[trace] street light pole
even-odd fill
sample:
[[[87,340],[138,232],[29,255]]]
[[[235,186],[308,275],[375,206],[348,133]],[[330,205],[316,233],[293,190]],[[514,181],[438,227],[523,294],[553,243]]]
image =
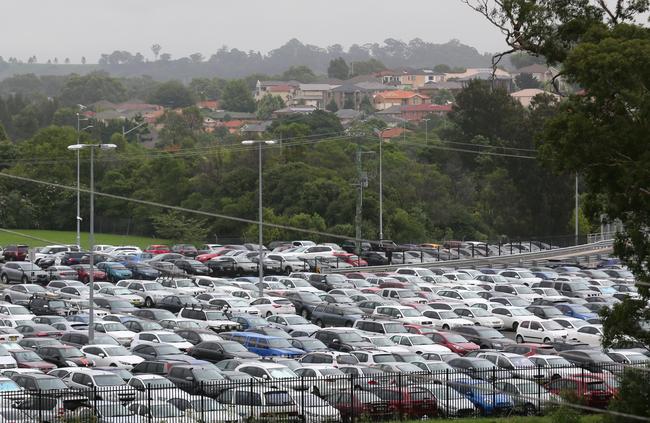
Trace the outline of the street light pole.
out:
[[[274,140],[244,140],[241,144],[248,145],[253,145],[257,144],[258,148],[258,171],[259,177],[258,184],[259,182],[258,209],[258,247],[259,251],[258,256],[258,263],[259,291],[260,295],[263,295],[263,287],[262,282],[264,274],[263,267],[264,254],[263,237],[263,183],[262,160],[262,145],[264,144],[271,145],[277,142]]]
[[[76,151],[78,156],[81,149],[86,148],[90,148],[90,207],[89,230],[89,285],[89,321],[88,332],[89,344],[94,344],[94,257],[93,253],[94,243],[94,154],[95,148],[99,148],[103,150],[110,150],[118,147],[114,144],[77,144],[73,145],[69,145],[67,149]]]
[[[382,164],[383,156],[383,140],[380,133],[379,138],[379,239],[381,242],[384,238],[383,229],[383,162]]]
[[[79,150],[77,150],[77,179],[76,183],[77,189],[77,198],[76,225],[76,242],[77,246],[81,246],[80,234],[81,224],[82,219],[80,215],[80,159]],[[76,113],[77,121],[77,144],[80,144],[80,134],[82,130],[80,127],[80,122],[89,120],[86,118],[81,118],[81,113]],[[83,104],[78,104],[80,111],[87,108]],[[82,129],[84,130],[94,127],[90,125]]]
[[[428,121],[431,119],[427,118],[423,119],[423,120],[425,123],[425,141],[428,145]]]

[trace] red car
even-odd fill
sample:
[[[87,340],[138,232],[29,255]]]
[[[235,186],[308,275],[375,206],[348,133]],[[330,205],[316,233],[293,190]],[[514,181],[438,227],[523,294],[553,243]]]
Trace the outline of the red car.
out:
[[[333,253],[333,256],[338,258],[342,261],[351,265],[355,267],[368,266],[368,264],[365,260],[354,254],[342,252]]]
[[[435,343],[449,348],[451,351],[460,355],[465,355],[470,352],[480,349],[480,346],[472,342],[471,342],[461,335],[456,333],[444,331],[434,331],[436,330],[424,334],[432,339]]]
[[[388,401],[389,407],[393,413],[398,413],[400,417],[406,417],[416,419],[420,419],[426,417],[431,418],[437,416],[437,402],[434,396],[430,392],[423,388],[418,387],[402,388],[402,389],[390,387],[379,387],[370,389],[371,392],[383,400]]]
[[[376,275],[371,273],[365,272],[350,272],[352,273],[347,273],[348,280],[349,279],[364,279],[364,280],[370,277],[376,277]]]
[[[324,395],[324,399],[332,406],[338,410],[344,423],[350,422],[354,417],[358,417],[364,415],[371,421],[378,420],[384,420],[392,417],[393,413],[388,403],[370,392],[362,390],[346,391],[341,390],[332,392]]]
[[[158,244],[156,245],[150,245],[143,251],[154,255],[170,253],[171,251],[169,247],[170,246]]]
[[[557,355],[557,351],[555,349],[552,345],[545,344],[527,343],[521,343],[519,344],[509,345],[504,348],[504,351],[507,352],[523,355],[527,357],[538,354],[547,355]]]
[[[9,245],[4,248],[2,254],[6,262],[7,261],[22,261],[26,260],[28,253],[28,245]]]
[[[603,381],[598,378],[587,376],[570,376],[553,380],[546,384],[546,388],[552,393],[557,395],[569,392],[574,393],[585,400],[587,406],[606,409],[614,395],[613,390],[606,385]]]
[[[45,361],[37,354],[31,350],[9,350],[9,352],[17,362],[17,367],[22,368],[37,369],[45,373],[57,367],[53,364]]]
[[[70,267],[77,271],[78,279],[84,283],[89,283],[90,273],[90,264],[78,264],[70,266]],[[93,270],[93,275],[94,281],[106,281],[107,277],[106,273],[100,270],[93,266],[94,272]]]

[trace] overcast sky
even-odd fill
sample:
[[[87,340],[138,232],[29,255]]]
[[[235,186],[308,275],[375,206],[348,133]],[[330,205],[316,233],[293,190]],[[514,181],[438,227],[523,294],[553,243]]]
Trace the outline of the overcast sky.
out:
[[[338,43],[346,48],[355,43],[380,42],[390,37],[406,41],[415,38],[437,43],[457,39],[484,52],[494,52],[504,48],[500,33],[459,0],[413,0],[405,2],[390,0],[96,0],[0,0],[0,56],[7,58],[13,56],[25,60],[33,54],[41,62],[58,57],[61,62],[67,56],[76,64],[83,55],[91,62],[96,62],[101,54],[119,50],[141,53],[152,58],[151,45],[157,43],[175,58],[199,52],[208,57],[222,46],[264,52],[280,46],[292,38],[323,47]]]

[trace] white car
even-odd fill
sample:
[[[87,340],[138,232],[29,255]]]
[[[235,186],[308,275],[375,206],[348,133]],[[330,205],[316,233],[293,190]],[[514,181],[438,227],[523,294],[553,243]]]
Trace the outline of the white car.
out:
[[[139,247],[135,246],[113,246],[115,247],[110,247],[102,251],[106,254],[112,255],[113,256],[118,254],[121,253],[133,252],[141,255],[142,251]]]
[[[270,324],[270,326],[279,328],[289,333],[296,331],[306,333],[310,335],[320,329],[320,327],[308,321],[301,316],[294,314],[283,314],[285,315],[276,314],[268,317],[267,320]]]
[[[129,370],[133,368],[137,364],[145,360],[138,356],[132,355],[130,351],[121,346],[111,345],[88,345],[81,348],[81,351],[85,354],[87,358],[95,362],[96,367],[117,367]]]
[[[552,355],[536,354],[528,357],[528,359],[532,361],[545,376],[548,379],[555,379],[561,377],[574,375],[577,373],[576,366],[564,358],[557,355]],[[588,369],[580,369],[580,372],[587,374],[591,373]]]
[[[399,345],[395,343],[384,335],[368,332],[366,333],[362,333],[361,336],[363,340],[372,343],[377,350],[393,353],[404,353],[409,351],[406,347]]]
[[[496,329],[502,329],[504,326],[504,322],[500,318],[496,317],[492,313],[477,307],[460,307],[453,310],[453,311],[462,318],[466,319],[474,323],[475,325],[489,327]]]
[[[173,295],[178,295],[178,293],[173,290],[164,288],[160,283],[152,281],[133,281],[128,284],[127,288],[133,293],[141,297],[144,301],[144,305],[147,307],[152,307],[164,298]]]
[[[430,317],[424,316],[417,310],[408,306],[399,306],[380,306],[375,308],[373,315],[385,318],[391,318],[404,323],[422,325],[430,325],[433,323]]]
[[[603,333],[601,325],[585,325],[574,332],[570,337],[575,340],[589,345],[595,347],[599,347],[602,345],[602,341]]]
[[[472,306],[476,304],[488,304],[489,301],[481,297],[476,293],[472,291],[466,290],[441,290],[436,293],[441,297],[450,298],[461,301],[464,304],[468,306]]]
[[[577,332],[578,329],[584,326],[590,325],[585,320],[576,318],[568,317],[557,317],[550,319],[558,323],[567,331],[569,339],[573,339],[573,335]]]
[[[254,315],[260,315],[259,309],[250,305],[250,303],[242,298],[231,296],[233,297],[229,297],[217,298],[213,299],[208,302],[209,305],[219,307],[222,311],[226,311],[238,313],[246,313]]]
[[[471,326],[475,324],[472,321],[462,318],[452,311],[446,310],[428,310],[424,312],[424,316],[430,318],[433,326],[437,329],[449,330],[456,327],[463,326]]]
[[[391,340],[397,344],[403,346],[416,354],[433,353],[447,353],[451,351],[450,349],[444,346],[436,344],[429,338],[423,335],[415,334],[401,334],[399,335],[392,335]]]
[[[286,298],[270,297],[263,297],[254,300],[249,304],[259,310],[259,315],[267,317],[276,314],[295,314],[296,312],[295,306]]]
[[[179,295],[189,295],[194,296],[202,293],[207,291],[208,288],[200,287],[191,279],[172,279],[160,278],[155,281],[160,283],[166,289],[172,290],[178,292]]]
[[[132,291],[125,287],[105,287],[100,289],[95,295],[96,296],[105,297],[109,296],[118,297],[129,302],[135,306],[139,306],[143,305],[144,301],[142,297],[133,293]]]
[[[94,322],[94,327],[95,331],[101,333],[105,333],[111,336],[117,340],[120,344],[126,346],[130,345],[136,334],[136,333],[127,329],[122,323],[109,321]]]
[[[542,281],[542,279],[533,275],[530,271],[526,270],[518,269],[505,269],[498,273],[507,279],[510,282],[518,284],[522,284],[530,287],[534,284]]]
[[[2,304],[0,307],[0,317],[4,319],[19,320],[31,320],[36,316],[25,307],[20,305],[6,304]]]
[[[536,316],[525,308],[512,306],[504,306],[495,302],[491,310],[492,314],[501,319],[504,323],[504,328],[511,329],[515,332],[523,320],[535,320],[539,321],[543,320]]]
[[[175,333],[167,331],[148,331],[142,332],[136,334],[131,343],[131,349],[141,344],[152,345],[160,344],[162,343],[171,345],[183,351],[184,351],[192,347],[192,344]]]
[[[502,293],[514,295],[525,300],[529,302],[533,302],[537,299],[543,297],[537,293],[528,286],[521,284],[510,282],[506,284],[499,284],[494,286],[493,289],[496,293]]]
[[[312,292],[317,293],[322,293],[322,291],[316,288],[303,279],[299,278],[293,278],[285,277],[279,279],[279,282],[283,284],[288,289],[299,291]]]
[[[547,344],[553,342],[563,341],[567,339],[567,331],[560,325],[558,323],[551,320],[543,320],[539,321],[535,320],[525,320],[518,326],[515,339],[517,343],[529,342],[538,343],[543,343]]]

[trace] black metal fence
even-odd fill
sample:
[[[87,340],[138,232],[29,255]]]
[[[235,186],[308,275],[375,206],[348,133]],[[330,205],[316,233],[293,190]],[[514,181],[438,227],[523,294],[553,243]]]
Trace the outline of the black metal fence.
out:
[[[103,386],[101,376],[83,386],[70,382],[71,389],[35,389],[28,391],[8,391],[8,386],[2,385],[0,415],[9,421],[74,422],[119,421],[109,419],[119,417],[121,422],[195,421],[200,422],[289,422],[318,423],[382,421],[399,421],[440,417],[471,417],[505,415],[543,415],[558,405],[568,401],[586,411],[604,409],[617,394],[620,375],[634,367],[616,364],[576,367],[472,368],[462,371],[453,369],[440,362],[386,363],[373,368],[351,365],[340,365],[338,369],[326,364],[305,368],[298,373],[317,373],[318,377],[285,377],[287,371],[274,371],[272,366],[260,371],[260,378],[243,379],[225,370],[223,379],[204,380],[201,375],[215,372],[194,371],[192,376],[173,381],[173,366],[168,379],[147,375],[138,375],[123,384]],[[411,366],[432,367],[432,371],[417,371]],[[387,367],[395,371],[384,372]],[[638,371],[650,371],[644,367]]]

